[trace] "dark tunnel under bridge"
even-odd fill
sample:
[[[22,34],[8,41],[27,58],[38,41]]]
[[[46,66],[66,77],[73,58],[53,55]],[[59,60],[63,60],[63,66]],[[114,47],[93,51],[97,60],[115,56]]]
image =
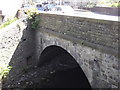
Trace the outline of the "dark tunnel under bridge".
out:
[[[88,88],[92,89],[91,88],[90,84],[86,76],[81,68],[74,58],[65,50],[62,48],[58,46],[52,45],[53,46],[49,46],[43,50],[43,52],[41,53],[38,65],[38,67],[41,67],[45,65],[49,65],[51,62],[53,65],[54,71],[49,77],[49,83],[45,83],[47,84],[42,87],[45,88],[43,87],[48,88]]]

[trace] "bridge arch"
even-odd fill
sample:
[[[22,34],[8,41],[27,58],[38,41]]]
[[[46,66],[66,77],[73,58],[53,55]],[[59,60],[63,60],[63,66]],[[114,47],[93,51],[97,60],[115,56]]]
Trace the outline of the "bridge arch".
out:
[[[67,88],[65,87],[70,88],[91,88],[90,84],[86,76],[81,68],[77,62],[71,54],[66,51],[66,50],[59,46],[55,45],[51,45],[47,47],[46,47],[42,52],[39,59],[38,66],[39,67],[41,67],[45,65],[45,64],[49,64],[48,65],[52,62],[55,62],[52,64],[54,64],[56,71],[55,69],[55,73],[52,74],[51,78],[51,82],[54,83],[54,86],[50,86],[54,88],[54,87],[57,88],[55,87],[60,88]]]

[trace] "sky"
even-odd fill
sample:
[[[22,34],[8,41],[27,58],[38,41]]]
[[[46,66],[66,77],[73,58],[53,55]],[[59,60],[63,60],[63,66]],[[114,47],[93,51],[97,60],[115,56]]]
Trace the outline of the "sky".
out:
[[[14,15],[15,14],[17,9],[21,7],[22,0],[0,0],[0,10],[2,10],[2,13],[5,15]]]

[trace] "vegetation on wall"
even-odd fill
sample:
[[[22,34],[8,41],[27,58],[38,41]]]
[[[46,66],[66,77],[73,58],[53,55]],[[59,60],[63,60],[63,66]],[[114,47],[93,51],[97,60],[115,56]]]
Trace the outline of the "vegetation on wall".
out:
[[[1,66],[0,67],[0,79],[4,79],[7,78],[7,77],[9,73],[12,68],[11,66],[3,65]]]
[[[120,7],[120,1],[119,3],[115,3],[111,4],[110,8],[111,7]]]
[[[33,29],[37,29],[39,25],[40,19],[40,18],[37,12],[29,12],[28,17],[29,21],[30,20],[32,30]]]

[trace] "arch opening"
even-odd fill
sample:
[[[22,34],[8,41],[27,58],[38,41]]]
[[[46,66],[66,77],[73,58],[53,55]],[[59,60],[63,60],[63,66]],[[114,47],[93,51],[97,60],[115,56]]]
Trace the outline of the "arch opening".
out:
[[[42,87],[55,88],[88,88],[92,89],[91,88],[90,84],[86,76],[81,68],[75,59],[64,49],[58,46],[52,45],[53,46],[49,46],[44,49],[40,56],[39,63],[38,62],[38,67],[43,67],[41,66],[49,65],[52,69],[53,67],[52,74],[49,74],[49,82],[45,83],[47,84]]]

